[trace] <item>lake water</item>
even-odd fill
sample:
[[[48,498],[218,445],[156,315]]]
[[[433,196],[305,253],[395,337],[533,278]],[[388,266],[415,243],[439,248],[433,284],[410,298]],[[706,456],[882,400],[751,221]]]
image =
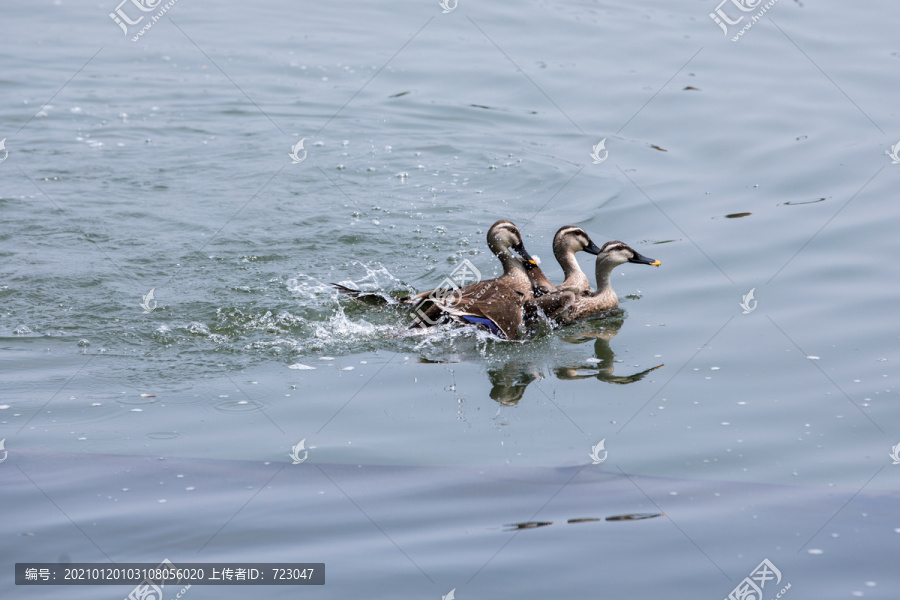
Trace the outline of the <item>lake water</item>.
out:
[[[192,586],[183,598],[437,597],[726,597],[766,558],[779,572],[762,597],[809,598],[897,598],[900,580],[894,561],[900,540],[900,460],[890,456],[900,442],[897,226],[900,138],[896,101],[900,59],[893,4],[779,1],[753,22],[766,3],[741,2],[533,2],[486,6],[467,3],[250,3],[180,0],[132,42],[153,14],[129,2],[118,7],[135,25],[114,23],[115,2],[7,2],[2,37],[0,188],[0,426],[3,505],[0,594],[18,598],[125,598],[132,586],[14,587],[15,562],[325,562],[328,576],[322,588]],[[613,273],[624,314],[539,333],[525,342],[504,342],[470,329],[409,335],[407,313],[339,298],[331,282],[379,292],[430,290],[466,258],[487,278],[500,272],[484,241],[488,226],[500,217],[514,220],[553,281],[562,279],[549,247],[560,225],[581,225],[597,243],[621,239],[663,266],[623,265]],[[579,254],[580,265],[593,277],[592,257]]]

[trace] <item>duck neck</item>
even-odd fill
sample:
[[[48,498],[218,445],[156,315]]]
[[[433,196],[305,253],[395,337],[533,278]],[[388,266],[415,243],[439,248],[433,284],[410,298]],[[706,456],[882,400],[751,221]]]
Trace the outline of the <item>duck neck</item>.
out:
[[[557,260],[564,272],[564,276],[567,281],[576,278],[586,278],[577,261],[574,254],[571,251],[565,250],[558,252],[554,252]]]
[[[507,250],[497,253],[497,256],[502,265],[505,277],[522,278],[528,279],[527,272],[522,262]]]
[[[597,259],[595,267],[595,273],[597,285],[595,295],[609,295],[616,296],[611,284],[611,273],[617,264],[611,262],[605,257],[601,255]]]

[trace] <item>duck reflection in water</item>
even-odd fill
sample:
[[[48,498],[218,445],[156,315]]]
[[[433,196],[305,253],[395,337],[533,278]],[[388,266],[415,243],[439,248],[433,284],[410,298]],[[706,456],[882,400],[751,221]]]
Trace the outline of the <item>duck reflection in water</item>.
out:
[[[560,335],[559,339],[576,345],[594,341],[594,356],[586,361],[584,358],[570,360],[570,365],[551,365],[551,371],[558,379],[567,380],[594,378],[607,383],[623,385],[640,381],[649,373],[665,365],[661,364],[629,375],[615,374],[615,354],[610,345],[610,340],[615,337],[624,322],[622,309],[615,309],[602,318],[586,320],[566,331],[566,335]],[[496,368],[488,368],[487,373],[491,384],[490,397],[504,406],[513,406],[521,400],[529,384],[544,377],[544,372],[539,364],[525,360],[515,360]]]
[[[562,337],[564,341],[575,344],[579,344],[594,340],[594,350],[595,358],[591,359],[591,366],[585,366],[584,362],[571,366],[555,366],[555,373],[558,378],[564,380],[573,380],[593,377],[601,381],[608,383],[624,385],[640,381],[649,373],[664,366],[664,363],[630,375],[618,375],[614,374],[615,362],[615,355],[610,345],[610,340],[616,336],[624,321],[621,309],[616,309],[610,318],[592,321],[585,330]]]
[[[499,368],[488,369],[487,373],[491,384],[490,398],[505,406],[514,406],[522,399],[528,385],[533,382],[545,378],[542,370],[538,365],[524,361],[512,361]]]

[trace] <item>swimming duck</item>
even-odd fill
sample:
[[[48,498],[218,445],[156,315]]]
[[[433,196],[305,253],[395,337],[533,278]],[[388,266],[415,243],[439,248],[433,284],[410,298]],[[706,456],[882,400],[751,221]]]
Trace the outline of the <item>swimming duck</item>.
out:
[[[444,290],[447,294],[441,294],[436,290],[420,294],[416,298],[426,295],[416,309],[418,316],[410,327],[427,327],[448,320],[485,326],[494,334],[507,339],[518,339],[518,330],[523,321],[523,307],[526,300],[532,298],[532,285],[527,268],[536,266],[536,262],[526,250],[519,229],[510,221],[503,219],[493,223],[487,234],[488,246],[501,262],[504,272],[499,278],[481,281],[455,290]],[[509,251],[513,250],[521,256],[521,261]]]
[[[587,276],[581,269],[575,257],[575,252],[584,251],[597,256],[601,250],[590,238],[582,228],[574,226],[564,226],[557,231],[553,240],[553,249],[554,255],[563,270],[565,279],[559,286],[554,286],[537,266],[528,271],[533,283],[535,297],[551,291],[566,290],[579,294],[590,292],[590,282]]]
[[[411,327],[427,327],[450,321],[483,325],[496,335],[508,339],[518,339],[520,325],[525,321],[531,323],[540,312],[552,319],[560,318],[576,299],[572,291],[558,291],[540,270],[535,259],[525,250],[520,231],[512,222],[501,218],[490,227],[487,234],[488,246],[501,262],[504,272],[500,278],[478,282],[462,288],[448,287],[429,290],[409,297],[388,296],[378,293],[360,291],[338,284],[332,284],[339,292],[370,304],[415,305],[416,316]],[[535,295],[531,277],[548,282],[547,288]],[[521,258],[512,254],[510,250],[517,252]]]
[[[618,298],[610,283],[610,275],[614,268],[627,262],[655,266],[660,266],[660,261],[644,256],[621,241],[609,241],[602,246],[596,260],[595,267],[595,272],[597,283],[597,291],[583,293],[576,298],[565,318],[566,323],[581,318],[602,314],[618,307]]]
[[[553,244],[554,255],[564,272],[565,280],[560,286],[555,286],[537,265],[525,266],[532,282],[534,298],[526,301],[525,308],[526,320],[530,324],[542,313],[552,321],[567,322],[566,313],[579,295],[590,292],[590,281],[579,266],[575,257],[575,253],[582,250],[596,255],[601,251],[582,228],[574,226],[564,226],[558,230],[554,237]]]
[[[529,269],[537,268],[538,261],[525,251],[519,231],[511,221],[502,219],[495,222],[489,229],[487,233],[488,246],[499,259],[505,273],[499,278],[481,281],[480,283],[494,282],[504,277],[508,278],[507,284]],[[439,299],[454,292],[455,282],[444,280],[452,286],[427,290],[411,296],[385,295],[381,293],[358,290],[336,283],[331,284],[338,292],[369,304],[378,305],[397,303],[416,306],[435,297]],[[530,289],[526,290],[523,286],[519,286],[527,299],[532,296]],[[511,248],[522,255],[521,259],[508,252]],[[459,289],[454,295],[459,297]]]

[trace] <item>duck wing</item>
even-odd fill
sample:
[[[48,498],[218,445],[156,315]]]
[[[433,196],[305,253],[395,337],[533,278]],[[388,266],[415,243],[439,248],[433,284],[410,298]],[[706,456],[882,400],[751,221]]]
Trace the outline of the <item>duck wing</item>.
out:
[[[552,320],[563,320],[567,313],[576,302],[576,295],[573,291],[565,290],[558,290],[529,300],[524,303],[524,315],[527,322],[537,317],[539,312],[544,314],[548,318]]]
[[[494,326],[488,328],[494,331],[494,327],[507,339],[518,339],[518,329],[523,320],[523,308],[525,301],[525,294],[510,287],[498,285],[497,281],[484,281],[466,287],[444,301],[435,302],[439,309],[459,322],[485,324],[482,319],[490,321]]]

